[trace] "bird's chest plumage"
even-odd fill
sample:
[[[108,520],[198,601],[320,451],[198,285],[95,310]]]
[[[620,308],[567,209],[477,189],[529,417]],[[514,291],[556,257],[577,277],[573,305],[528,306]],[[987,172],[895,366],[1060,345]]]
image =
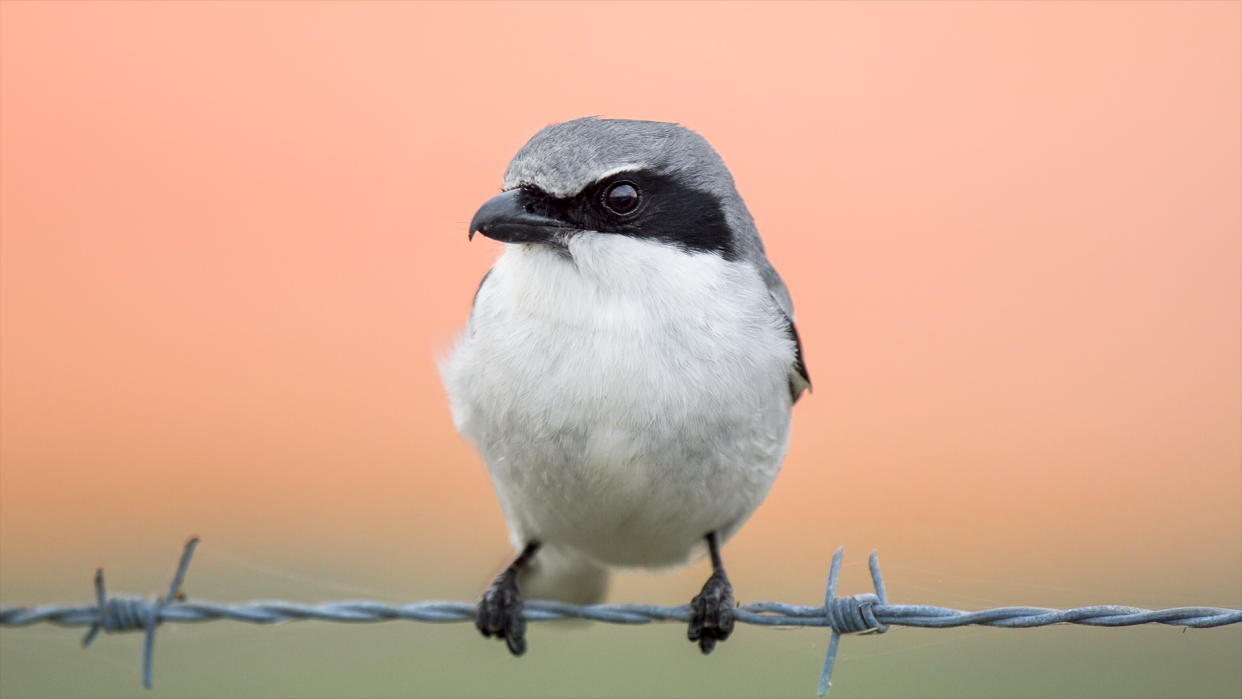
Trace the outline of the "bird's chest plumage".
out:
[[[787,442],[790,401],[786,384],[793,351],[759,277],[748,267],[707,254],[686,254],[660,245],[611,236],[580,239],[567,255],[545,248],[512,248],[501,258],[479,293],[470,326],[444,370],[458,428],[477,445],[487,462],[511,526],[520,534],[573,546],[607,564],[654,565],[678,562],[704,533],[738,524],[761,500],[775,476]]]

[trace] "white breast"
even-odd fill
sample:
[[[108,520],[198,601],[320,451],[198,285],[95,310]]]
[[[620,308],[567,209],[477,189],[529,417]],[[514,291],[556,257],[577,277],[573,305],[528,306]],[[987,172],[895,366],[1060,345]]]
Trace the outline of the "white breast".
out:
[[[569,240],[569,254],[544,246],[509,246],[480,290],[467,331],[442,369],[458,431],[475,443],[487,463],[512,532],[518,543],[532,539],[570,548],[602,564],[658,566],[681,562],[709,530],[729,536],[763,499],[777,473],[788,441],[790,400],[788,377],[795,350],[782,316],[753,267],[712,254],[683,252],[661,243],[617,235],[579,233]]]

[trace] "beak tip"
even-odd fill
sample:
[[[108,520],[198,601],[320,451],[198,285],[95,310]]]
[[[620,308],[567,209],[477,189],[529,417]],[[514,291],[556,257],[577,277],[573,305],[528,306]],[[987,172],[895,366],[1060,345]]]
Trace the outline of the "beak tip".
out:
[[[538,214],[528,210],[523,204],[521,190],[514,189],[503,192],[484,203],[471,220],[468,229],[469,241],[477,233],[502,243],[551,243],[555,233],[565,228],[563,221]]]

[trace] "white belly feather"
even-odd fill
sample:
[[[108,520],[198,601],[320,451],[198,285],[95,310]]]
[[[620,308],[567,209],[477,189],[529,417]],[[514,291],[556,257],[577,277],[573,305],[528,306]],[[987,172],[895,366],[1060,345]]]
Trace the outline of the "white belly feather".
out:
[[[791,401],[787,382],[795,351],[782,316],[753,267],[711,254],[687,254],[660,243],[616,235],[580,233],[570,239],[568,255],[545,246],[509,246],[480,290],[467,331],[442,369],[457,429],[477,446],[488,466],[516,544],[534,540],[576,552],[602,565],[661,566],[682,562],[710,530],[728,537],[762,501],[776,476],[788,442]]]

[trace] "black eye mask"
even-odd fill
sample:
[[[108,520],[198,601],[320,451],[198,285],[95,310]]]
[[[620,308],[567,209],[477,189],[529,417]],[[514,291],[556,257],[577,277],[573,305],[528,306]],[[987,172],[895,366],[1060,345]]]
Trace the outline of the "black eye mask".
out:
[[[728,260],[737,259],[734,243],[720,200],[708,193],[682,184],[675,177],[643,171],[621,173],[591,185],[573,197],[556,198],[533,186],[521,186],[520,202],[527,212],[559,220],[574,228],[658,240],[675,245],[689,252],[716,252]]]

